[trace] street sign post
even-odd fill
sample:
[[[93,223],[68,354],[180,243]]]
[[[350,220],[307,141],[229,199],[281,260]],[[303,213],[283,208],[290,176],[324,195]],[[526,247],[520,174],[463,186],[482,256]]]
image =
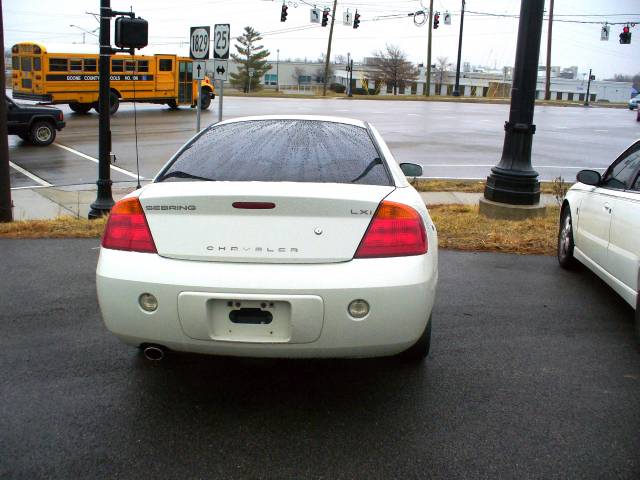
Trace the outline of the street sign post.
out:
[[[214,78],[219,81],[220,90],[218,95],[219,101],[218,122],[222,121],[223,111],[223,105],[224,83],[227,79],[228,73],[228,64],[230,44],[230,24],[216,24],[214,27],[214,37],[213,41],[214,45]]]
[[[197,103],[196,126],[196,132],[200,132],[200,124],[202,95],[201,82],[204,77],[206,68],[204,60],[209,59],[210,37],[210,26],[190,27],[190,57],[194,60],[201,60],[203,61],[193,63],[193,73],[194,77],[197,81]]]

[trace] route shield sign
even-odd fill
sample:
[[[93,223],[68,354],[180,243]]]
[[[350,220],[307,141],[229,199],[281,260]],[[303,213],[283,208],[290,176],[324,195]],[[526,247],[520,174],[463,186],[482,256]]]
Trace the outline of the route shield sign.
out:
[[[210,32],[210,26],[202,26],[200,27],[191,27],[190,32],[190,58],[196,60],[203,60],[209,58]]]
[[[230,24],[216,24],[214,27],[214,59],[224,60],[228,60],[229,56],[230,42]]]

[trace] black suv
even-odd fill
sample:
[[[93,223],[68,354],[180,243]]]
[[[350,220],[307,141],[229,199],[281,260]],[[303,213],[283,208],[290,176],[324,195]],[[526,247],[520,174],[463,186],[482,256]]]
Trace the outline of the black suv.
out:
[[[8,134],[17,135],[22,139],[38,146],[45,146],[50,144],[55,140],[56,134],[56,130],[61,130],[65,125],[63,118],[63,112],[57,108],[19,104],[15,103],[12,99],[6,97],[8,116]]]

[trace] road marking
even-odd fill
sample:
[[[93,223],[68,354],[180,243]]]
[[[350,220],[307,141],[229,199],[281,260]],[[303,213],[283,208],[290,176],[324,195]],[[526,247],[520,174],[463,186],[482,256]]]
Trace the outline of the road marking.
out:
[[[36,175],[17,165],[10,161],[9,160],[9,165],[17,171],[21,173],[37,183],[42,187],[50,187],[53,185]],[[28,186],[24,188],[29,188]]]
[[[564,126],[557,126],[553,128],[557,129],[568,129],[568,127]]]
[[[406,115],[411,116],[418,116],[418,117],[422,116],[421,114],[409,113]]]
[[[339,109],[334,111],[338,112],[350,112],[350,110],[346,109]]]
[[[55,142],[52,144],[60,148],[68,151],[93,162],[99,164],[99,160],[95,158],[73,149],[65,145]],[[125,175],[129,176],[135,179],[139,178],[137,174],[116,166],[110,164],[110,168]],[[146,180],[146,178],[140,175],[140,180]]]
[[[597,129],[595,130],[594,131],[594,132],[601,133],[608,133],[608,130],[601,129]]]

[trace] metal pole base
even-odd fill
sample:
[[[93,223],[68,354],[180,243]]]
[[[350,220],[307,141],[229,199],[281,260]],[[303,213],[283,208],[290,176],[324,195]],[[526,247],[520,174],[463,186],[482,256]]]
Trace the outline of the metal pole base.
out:
[[[460,95],[460,92],[458,90],[454,90],[452,93],[452,96],[457,97],[461,96]]]
[[[484,192],[484,198],[491,201],[515,205],[537,205],[540,201],[540,184],[538,180],[538,173],[534,171],[530,171],[506,170],[499,167],[493,167],[491,175],[487,177],[487,180]]]
[[[115,203],[112,197],[111,180],[98,180],[97,182],[98,190],[96,200],[90,205],[91,209],[88,215],[88,219],[95,219],[100,218],[108,214],[111,210]]]

